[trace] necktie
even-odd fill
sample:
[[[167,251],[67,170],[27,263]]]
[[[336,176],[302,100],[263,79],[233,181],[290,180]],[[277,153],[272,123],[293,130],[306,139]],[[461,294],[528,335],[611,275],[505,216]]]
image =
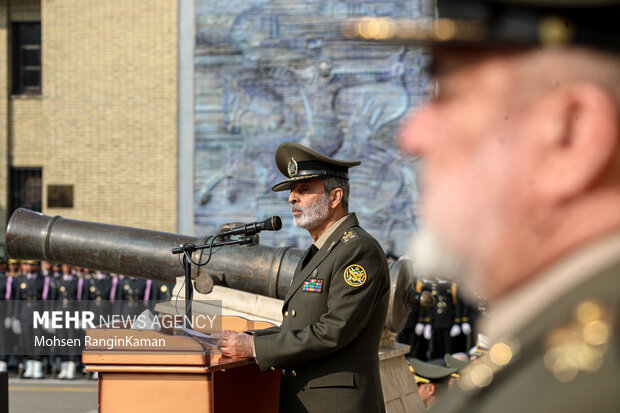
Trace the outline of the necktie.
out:
[[[302,265],[302,269],[307,265],[318,251],[318,248],[313,244],[312,246],[311,244],[310,250],[308,254],[304,260]]]

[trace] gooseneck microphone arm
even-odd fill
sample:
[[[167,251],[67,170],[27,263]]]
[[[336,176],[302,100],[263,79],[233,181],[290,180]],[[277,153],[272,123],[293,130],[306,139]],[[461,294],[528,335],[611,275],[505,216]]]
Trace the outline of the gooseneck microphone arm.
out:
[[[282,225],[281,220],[279,216],[274,216],[266,220],[245,225],[221,232],[209,238],[211,241],[201,245],[196,245],[192,243],[187,243],[179,246],[172,249],[172,254],[183,254],[183,264],[185,276],[185,309],[184,326],[191,329],[192,315],[192,303],[193,289],[191,277],[191,265],[204,266],[209,262],[214,248],[230,245],[240,245],[252,243],[252,236],[257,233],[264,230],[277,231],[281,229]],[[209,257],[205,263],[197,263],[192,260],[192,252],[209,248]],[[215,237],[228,236],[233,235],[243,235],[243,237],[237,239],[215,242]]]

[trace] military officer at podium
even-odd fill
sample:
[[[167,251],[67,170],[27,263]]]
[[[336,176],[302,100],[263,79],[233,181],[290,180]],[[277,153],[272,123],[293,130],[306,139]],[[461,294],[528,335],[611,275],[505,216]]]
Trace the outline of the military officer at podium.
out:
[[[389,293],[389,271],[384,253],[378,242],[360,227],[355,214],[348,213],[349,193],[348,169],[361,163],[329,158],[298,144],[287,142],[278,147],[275,157],[278,169],[288,178],[273,187],[273,191],[290,190],[289,200],[296,225],[309,231],[314,241],[298,265],[283,304],[283,321],[280,327],[255,331],[253,335],[223,332],[222,349],[224,355],[248,357],[254,356],[262,371],[281,369],[280,412],[379,412],[385,410],[379,372],[378,348],[387,312]]]

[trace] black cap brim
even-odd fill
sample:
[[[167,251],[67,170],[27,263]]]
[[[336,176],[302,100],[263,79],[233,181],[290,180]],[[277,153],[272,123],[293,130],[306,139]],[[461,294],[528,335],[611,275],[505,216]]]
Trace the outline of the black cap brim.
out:
[[[437,4],[439,16],[437,20],[425,19],[394,19],[386,17],[366,17],[347,20],[342,24],[342,32],[345,37],[358,40],[394,44],[422,46],[443,46],[498,47],[556,46],[579,45],[620,51],[620,26],[616,18],[620,13],[620,1],[616,0],[579,1],[575,0],[542,0],[538,1],[508,0],[439,0]]]
[[[278,192],[288,190],[290,190],[291,186],[293,183],[305,180],[316,179],[322,177],[322,175],[317,174],[313,175],[309,175],[293,177],[283,181],[273,186],[272,189],[273,192]]]

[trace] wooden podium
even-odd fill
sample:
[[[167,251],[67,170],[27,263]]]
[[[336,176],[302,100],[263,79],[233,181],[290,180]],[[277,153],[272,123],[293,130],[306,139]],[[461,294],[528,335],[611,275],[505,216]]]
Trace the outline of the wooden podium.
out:
[[[278,370],[261,373],[253,359],[237,359],[222,357],[215,347],[199,339],[181,335],[173,335],[150,330],[114,329],[90,329],[85,333],[89,337],[82,358],[88,372],[98,372],[99,413],[122,412],[201,412],[277,412],[281,374]],[[272,326],[268,323],[254,322],[238,317],[223,317],[222,328],[237,331],[243,331]]]

